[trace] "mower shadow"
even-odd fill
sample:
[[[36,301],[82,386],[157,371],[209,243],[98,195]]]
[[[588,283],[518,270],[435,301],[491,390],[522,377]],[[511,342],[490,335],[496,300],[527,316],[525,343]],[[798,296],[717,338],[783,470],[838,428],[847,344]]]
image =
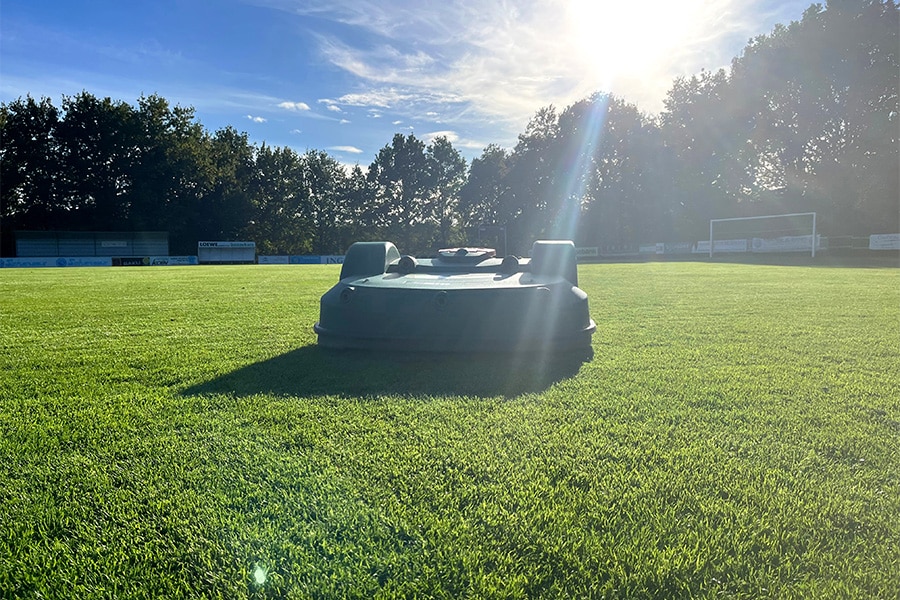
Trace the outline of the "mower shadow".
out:
[[[593,359],[593,351],[571,352],[546,357],[536,353],[514,354],[452,354],[385,352],[376,353],[352,350],[333,350],[312,346],[305,346],[273,358],[247,366],[184,390],[183,395],[225,394],[239,396],[262,394],[286,397],[315,397],[327,395],[346,397],[364,397],[382,395],[509,397],[544,391],[555,383],[574,376],[583,364]]]

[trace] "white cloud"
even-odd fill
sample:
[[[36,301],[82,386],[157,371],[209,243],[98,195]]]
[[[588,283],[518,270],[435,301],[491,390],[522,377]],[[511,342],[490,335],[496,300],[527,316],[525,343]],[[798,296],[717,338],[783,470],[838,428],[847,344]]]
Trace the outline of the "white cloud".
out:
[[[337,105],[387,109],[409,116],[430,113],[449,123],[463,117],[518,131],[539,107],[553,104],[560,108],[597,91],[609,91],[649,112],[658,112],[674,78],[728,65],[751,37],[768,31],[774,22],[786,22],[786,14],[798,17],[807,3],[742,0],[650,0],[637,4],[613,0],[462,0],[421,5],[398,0],[259,0],[299,14],[338,22],[353,35],[319,34],[317,38],[323,58],[357,79],[362,89],[334,100]]]
[[[325,98],[323,99],[319,99],[318,103],[325,105],[327,110],[333,112],[341,113],[343,111],[336,101],[332,99]]]
[[[351,107],[359,107],[373,109],[396,110],[411,110],[415,107],[460,103],[464,100],[456,94],[425,90],[401,90],[396,87],[390,86],[388,87],[373,87],[364,92],[346,94],[338,98],[320,102]]]
[[[286,101],[278,104],[277,106],[280,108],[295,112],[306,111],[310,110],[310,106],[303,102],[292,102]]]
[[[414,98],[414,94],[401,94],[391,88],[384,90],[374,90],[364,93],[351,93],[340,97],[336,102],[344,105],[358,107],[370,107],[389,108],[393,105],[406,101],[410,101]]]
[[[346,153],[359,154],[363,153],[363,150],[353,146],[339,145],[341,146],[333,146],[328,148],[328,150]]]
[[[302,134],[302,131],[299,129],[294,129],[290,130],[290,133],[294,135],[298,135]]]
[[[448,141],[452,143],[456,143],[459,139],[459,135],[454,131],[445,130],[447,131],[439,131],[431,132],[423,134],[424,139],[430,143],[435,139],[439,137],[445,137]]]
[[[472,150],[480,150],[488,146],[484,142],[463,138],[456,131],[448,130],[430,132],[423,134],[422,138],[429,144],[439,137],[445,137],[454,147]]]
[[[249,115],[249,113],[246,117],[246,118],[256,123],[263,123],[267,122],[267,119],[263,118],[264,117]]]
[[[346,119],[341,119],[339,122],[339,124],[343,125],[352,123],[352,122]]]
[[[393,125],[397,126],[402,124],[404,122],[400,120],[394,120],[396,121],[392,121],[392,125]]]
[[[488,144],[482,141],[474,140],[467,140],[463,139],[453,145],[458,148],[462,148],[470,150],[482,150],[488,146]]]
[[[359,53],[357,49],[344,43],[343,41],[332,38],[322,40],[322,52],[331,63],[363,79],[380,82],[399,82],[438,66],[435,58],[420,50],[404,52],[392,43],[385,44],[366,50],[364,54]]]

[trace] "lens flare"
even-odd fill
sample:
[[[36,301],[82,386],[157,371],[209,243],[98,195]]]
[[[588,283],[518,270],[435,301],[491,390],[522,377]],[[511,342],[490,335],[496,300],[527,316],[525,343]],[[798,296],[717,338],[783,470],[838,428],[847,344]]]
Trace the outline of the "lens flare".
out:
[[[597,95],[584,107],[580,125],[577,130],[578,134],[572,138],[563,160],[565,177],[561,180],[557,195],[561,202],[554,219],[551,234],[552,239],[575,240],[582,204],[593,166],[594,157],[601,141],[608,113],[609,95]]]
[[[257,586],[261,586],[265,584],[267,580],[268,576],[268,568],[259,564],[255,564],[252,573],[253,581]]]

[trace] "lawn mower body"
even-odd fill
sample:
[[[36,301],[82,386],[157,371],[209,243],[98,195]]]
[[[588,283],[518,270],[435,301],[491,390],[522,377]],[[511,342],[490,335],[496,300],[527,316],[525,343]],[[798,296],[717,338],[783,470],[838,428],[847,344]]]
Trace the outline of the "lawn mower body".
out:
[[[587,295],[577,286],[577,268],[574,244],[570,241],[539,241],[534,243],[530,260],[507,255],[501,261],[490,248],[454,248],[439,251],[435,258],[421,259],[401,255],[391,242],[365,242],[352,244],[345,257],[339,282],[321,298],[319,322],[314,326],[321,347],[448,352],[529,351],[588,349],[596,325],[589,315]]]

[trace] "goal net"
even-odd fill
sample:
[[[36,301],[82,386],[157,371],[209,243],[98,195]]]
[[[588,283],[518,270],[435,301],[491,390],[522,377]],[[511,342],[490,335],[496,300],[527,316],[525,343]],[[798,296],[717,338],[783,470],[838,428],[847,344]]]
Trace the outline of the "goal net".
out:
[[[716,252],[722,253],[731,252],[752,252],[756,253],[777,252],[810,252],[814,258],[820,241],[816,228],[816,212],[715,219],[710,219],[709,257]]]

